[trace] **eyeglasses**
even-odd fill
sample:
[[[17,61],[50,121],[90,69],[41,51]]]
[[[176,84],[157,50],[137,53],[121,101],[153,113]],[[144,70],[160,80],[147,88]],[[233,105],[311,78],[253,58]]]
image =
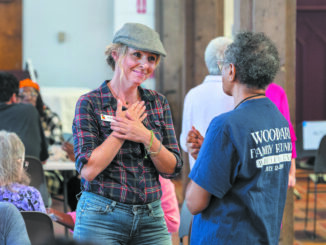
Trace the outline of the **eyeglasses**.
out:
[[[222,70],[223,66],[225,63],[224,59],[217,59],[217,65],[220,71],[222,72]]]
[[[22,92],[18,94],[18,97],[22,99],[29,97],[35,98],[39,95],[35,92]]]
[[[28,168],[29,164],[29,162],[25,160],[24,160],[23,164],[23,168],[26,169]]]

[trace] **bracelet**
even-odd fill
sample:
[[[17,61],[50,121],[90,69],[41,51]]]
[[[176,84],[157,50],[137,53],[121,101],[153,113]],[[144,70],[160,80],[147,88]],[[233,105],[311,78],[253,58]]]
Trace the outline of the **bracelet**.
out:
[[[160,140],[160,145],[158,151],[156,152],[150,152],[149,150],[148,154],[151,156],[155,156],[158,155],[161,150],[162,146],[162,142]]]
[[[152,130],[150,130],[151,134],[151,137],[149,146],[147,147],[146,148],[147,151],[150,152],[150,147],[151,149],[154,137],[154,134]]]

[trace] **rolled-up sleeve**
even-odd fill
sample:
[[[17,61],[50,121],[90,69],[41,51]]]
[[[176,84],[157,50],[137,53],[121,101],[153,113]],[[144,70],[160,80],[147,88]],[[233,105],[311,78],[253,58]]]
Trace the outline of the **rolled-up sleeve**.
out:
[[[94,113],[94,108],[91,101],[89,97],[85,96],[81,96],[77,102],[75,111],[75,115],[72,128],[73,132],[74,144],[74,150],[76,161],[76,170],[80,173],[82,168],[88,161],[92,152],[98,145],[98,129],[96,117]]]
[[[165,97],[164,96],[163,103],[163,115],[165,123],[165,126],[162,131],[163,131],[163,139],[162,143],[170,152],[174,154],[177,163],[176,164],[175,170],[173,174],[168,174],[160,173],[161,176],[165,178],[171,179],[176,177],[181,171],[183,164],[183,160],[182,162],[180,151],[176,137],[174,128],[173,123],[172,116],[169,104]]]

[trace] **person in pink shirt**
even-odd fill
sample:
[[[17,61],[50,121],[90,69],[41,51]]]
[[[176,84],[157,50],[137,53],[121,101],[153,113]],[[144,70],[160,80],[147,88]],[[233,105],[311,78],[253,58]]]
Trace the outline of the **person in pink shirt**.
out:
[[[170,179],[166,179],[159,176],[159,182],[160,180],[162,190],[161,205],[164,212],[164,218],[166,222],[169,234],[174,233],[178,231],[179,230],[180,222],[180,215],[177,198],[176,199],[175,187],[171,180]]]
[[[289,179],[288,186],[290,187],[294,187],[296,182],[295,173],[296,170],[295,159],[297,155],[296,152],[296,148],[295,144],[296,138],[295,132],[293,128],[293,126],[291,122],[289,108],[287,97],[285,92],[283,88],[275,83],[271,83],[267,88],[265,92],[266,96],[267,97],[275,104],[286,119],[289,123],[289,127],[291,136],[292,146],[292,154],[291,167],[289,175]]]

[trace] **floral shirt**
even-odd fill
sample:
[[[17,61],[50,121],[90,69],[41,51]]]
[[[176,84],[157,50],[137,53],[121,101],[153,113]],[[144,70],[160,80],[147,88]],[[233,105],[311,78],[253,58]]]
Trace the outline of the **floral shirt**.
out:
[[[0,188],[0,202],[8,202],[13,204],[21,211],[37,211],[46,213],[46,210],[40,193],[36,188],[16,183],[13,183],[10,187],[10,188],[2,186]]]

